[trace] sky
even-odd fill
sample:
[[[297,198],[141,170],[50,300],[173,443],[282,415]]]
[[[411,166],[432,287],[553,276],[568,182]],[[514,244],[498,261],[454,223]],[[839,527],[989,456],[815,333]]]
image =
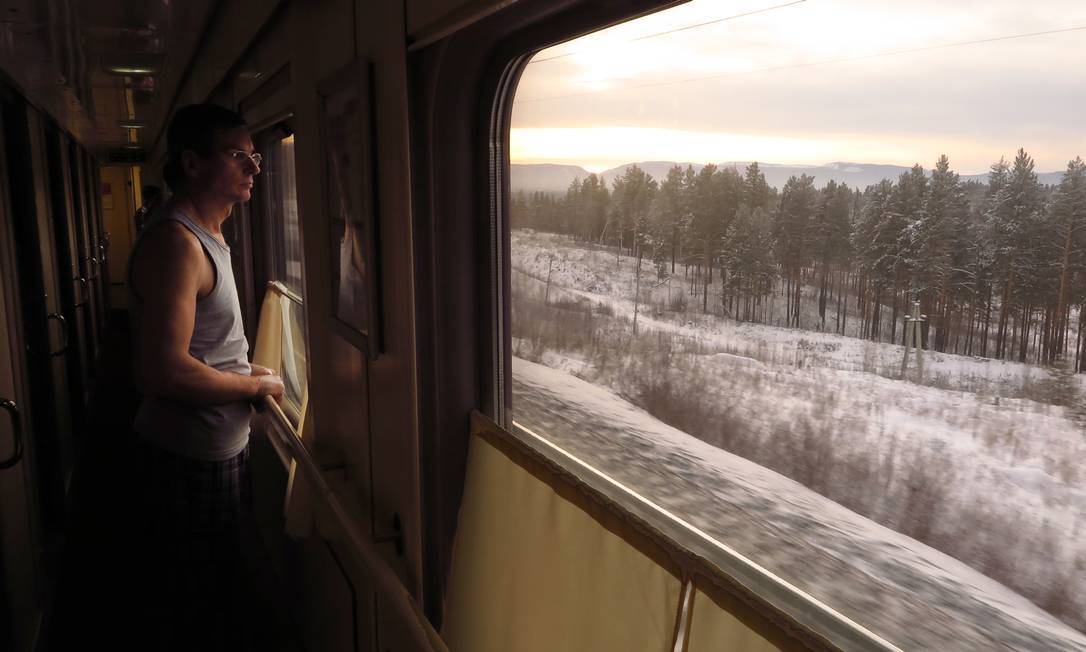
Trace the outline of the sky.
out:
[[[1035,158],[1038,171],[1062,171],[1069,160],[1086,152],[1086,0],[694,0],[689,3],[542,50],[527,65],[514,98],[511,140],[512,162],[576,164],[596,172],[630,162],[656,160],[699,163],[756,160],[769,163],[814,165],[842,161],[931,167],[942,153],[961,174],[983,173],[1002,156],[1011,159],[1021,146]]]

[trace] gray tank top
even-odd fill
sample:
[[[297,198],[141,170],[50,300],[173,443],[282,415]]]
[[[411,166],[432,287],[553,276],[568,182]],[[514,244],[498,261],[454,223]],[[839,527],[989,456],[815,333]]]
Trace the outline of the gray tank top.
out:
[[[252,409],[248,400],[215,405],[195,405],[162,398],[143,396],[134,424],[135,431],[151,444],[173,453],[198,460],[219,461],[229,459],[241,451],[248,442]],[[144,229],[135,247],[145,234],[162,222],[172,220],[180,223],[196,236],[213,264],[215,279],[213,289],[208,295],[197,300],[194,327],[188,352],[198,360],[220,371],[250,375],[251,368],[247,358],[248,343],[245,337],[240,306],[228,247],[204,228],[179,211],[161,211]],[[134,293],[129,266],[129,294],[135,356],[139,355],[142,332],[143,301]]]

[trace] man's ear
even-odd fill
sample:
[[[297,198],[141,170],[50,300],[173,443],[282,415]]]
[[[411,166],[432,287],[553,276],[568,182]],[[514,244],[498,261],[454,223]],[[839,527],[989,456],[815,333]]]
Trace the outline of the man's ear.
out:
[[[180,162],[181,168],[186,179],[193,179],[199,176],[201,161],[199,156],[193,150],[186,150],[182,152]]]

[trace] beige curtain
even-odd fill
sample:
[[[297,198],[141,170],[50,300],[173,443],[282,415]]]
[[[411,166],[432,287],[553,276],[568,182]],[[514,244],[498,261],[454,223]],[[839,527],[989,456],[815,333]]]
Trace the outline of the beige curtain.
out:
[[[294,364],[294,360],[283,361],[283,346],[284,334],[289,332],[289,324],[285,324],[289,318],[289,300],[271,284],[266,292],[261,310],[253,356],[253,363],[282,371],[285,364]],[[291,537],[306,538],[311,534],[313,526],[313,500],[312,489],[295,461],[291,461],[284,505],[285,530]],[[308,387],[303,393],[299,421],[297,430],[307,444],[312,445],[315,434],[314,420],[308,409]]]
[[[673,641],[681,584],[677,576],[611,531],[483,438],[471,437],[467,475],[447,600],[448,607],[442,635],[453,652],[561,652],[614,650],[656,652],[669,649]]]
[[[684,652],[719,652],[723,651],[768,652],[801,648],[794,640],[789,643],[785,638],[785,646],[779,646],[764,637],[743,620],[750,619],[749,608],[744,608],[733,600],[721,600],[722,604],[718,603],[713,597],[700,590],[695,590],[690,618],[688,641]],[[764,633],[767,627],[757,627]],[[784,638],[783,636],[771,636],[771,638]]]

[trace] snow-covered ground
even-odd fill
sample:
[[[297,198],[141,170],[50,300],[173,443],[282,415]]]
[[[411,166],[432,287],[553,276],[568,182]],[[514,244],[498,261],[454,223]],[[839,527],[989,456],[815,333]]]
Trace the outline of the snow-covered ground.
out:
[[[773,364],[824,367],[865,371],[896,378],[900,375],[904,347],[812,330],[818,323],[814,302],[808,298],[817,290],[805,287],[800,330],[745,322],[700,314],[701,298],[690,295],[681,273],[668,282],[661,282],[651,261],[642,260],[639,325],[667,330],[703,341],[724,351]],[[566,290],[632,316],[636,261],[630,256],[615,257],[614,249],[590,246],[561,235],[522,230],[512,232],[513,269],[544,282],[550,276],[552,287]],[[1030,396],[1049,376],[1042,368],[1022,363],[925,351],[923,384],[1005,397]],[[690,309],[681,319],[659,309],[681,293]],[[852,304],[847,322],[850,334],[858,321]],[[882,330],[889,334],[889,308]],[[831,302],[827,324],[833,327]],[[783,307],[784,298],[776,297],[774,301]],[[714,286],[709,294],[720,290]]]
[[[1068,410],[1047,400],[1053,380],[1049,371],[1029,365],[926,352],[924,378],[899,379],[903,347],[832,334],[737,322],[717,316],[665,310],[664,285],[641,293],[637,319],[639,338],[633,336],[635,261],[610,251],[582,246],[562,236],[515,230],[512,237],[515,350],[566,374],[545,375],[558,388],[578,377],[644,405],[655,395],[654,414],[669,413],[668,421],[679,426],[694,408],[710,418],[694,432],[714,450],[737,450],[763,464],[743,463],[782,481],[764,465],[781,471],[871,519],[814,495],[837,510],[820,513],[819,523],[847,539],[859,530],[823,520],[823,514],[845,514],[880,532],[879,522],[927,541],[1057,610],[1079,627],[1086,623],[1086,434]],[[514,368],[516,410],[531,426],[540,422],[571,429],[575,421],[549,414],[540,397],[552,393],[534,364],[518,362]],[[778,514],[771,495],[759,500],[761,518],[782,538],[761,550],[786,551],[796,547],[786,539],[797,535],[792,516]],[[543,338],[546,325],[517,323],[518,305],[537,311],[565,309],[560,337]],[[945,649],[958,619],[973,622],[979,633],[992,624],[962,616],[949,619],[943,634],[923,634],[923,649]],[[867,569],[877,584],[908,586],[916,577],[894,580],[898,562],[882,559]],[[932,604],[973,604],[963,597],[976,582],[954,575],[955,594],[933,589]],[[899,544],[885,545],[861,539],[822,544],[848,551],[860,546],[872,556],[897,554]],[[1033,645],[1012,635],[1009,624],[997,639],[1017,649],[1076,649]],[[594,332],[571,344],[569,334],[584,315]],[[689,510],[701,514],[735,511],[736,505],[722,504],[708,510],[708,498]],[[617,437],[623,428],[594,419],[592,430]],[[647,260],[642,269],[642,288],[657,275]],[[879,610],[858,596],[850,596],[860,610]],[[679,433],[685,446],[708,446],[687,434]],[[716,485],[711,474],[699,474],[709,494]],[[929,547],[896,533],[898,539],[931,553]],[[797,571],[806,563],[800,557],[784,555]],[[663,352],[653,348],[652,336],[663,336]],[[1082,376],[1065,380],[1082,392]],[[529,371],[540,377],[533,386],[522,375]],[[660,406],[679,396],[683,407]],[[804,536],[821,529],[804,522]],[[897,641],[909,643],[910,626]],[[669,478],[656,483],[667,493]]]
[[[1086,638],[1012,591],[954,559],[908,537],[878,525],[787,478],[665,425],[610,391],[549,367],[514,358],[514,418],[729,546],[906,650],[1086,650]]]

